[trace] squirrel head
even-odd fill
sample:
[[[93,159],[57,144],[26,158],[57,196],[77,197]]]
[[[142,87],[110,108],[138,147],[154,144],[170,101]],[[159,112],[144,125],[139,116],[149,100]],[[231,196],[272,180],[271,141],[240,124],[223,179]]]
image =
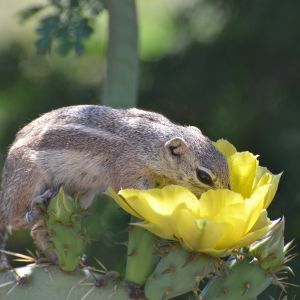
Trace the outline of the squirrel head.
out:
[[[226,158],[218,151],[210,140],[202,134],[198,128],[190,126],[186,128],[184,136],[173,137],[164,144],[164,155],[166,159],[167,166],[165,166],[166,174],[163,174],[171,183],[185,186],[199,196],[204,192],[209,189],[226,188],[230,188],[229,173]]]

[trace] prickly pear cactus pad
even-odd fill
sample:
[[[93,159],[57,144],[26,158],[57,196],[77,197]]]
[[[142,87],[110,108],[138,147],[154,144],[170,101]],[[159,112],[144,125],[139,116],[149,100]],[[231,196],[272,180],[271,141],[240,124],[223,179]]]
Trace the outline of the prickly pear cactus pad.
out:
[[[204,300],[207,299],[230,300],[237,300],[241,299],[246,300],[250,300],[254,299],[270,285],[272,281],[272,277],[254,261],[252,262],[247,259],[238,260],[234,259],[228,264],[228,270],[224,269],[208,283],[201,293],[200,299]]]
[[[62,188],[57,195],[52,199],[48,207],[46,219],[46,224],[49,236],[49,240],[58,259],[58,264],[63,271],[74,271],[79,264],[80,258],[84,251],[88,240],[82,225],[83,216],[87,212],[81,210],[78,199],[73,199],[65,194],[64,193]]]
[[[198,292],[199,288],[199,282],[211,274],[216,272],[220,267],[220,260],[209,256],[191,253],[179,246],[174,246],[166,252],[145,284],[145,295],[150,299],[169,299],[186,293],[190,291]]]
[[[50,300],[81,300],[85,299],[94,300],[124,300],[128,299],[145,300],[143,293],[130,284],[125,282],[117,282],[113,273],[109,272],[105,274],[100,274],[94,273],[88,269],[78,270],[68,274],[61,272],[61,270],[55,266],[34,264],[29,266],[17,269],[16,272],[6,272],[0,279],[0,299],[13,300],[33,300],[37,299]]]

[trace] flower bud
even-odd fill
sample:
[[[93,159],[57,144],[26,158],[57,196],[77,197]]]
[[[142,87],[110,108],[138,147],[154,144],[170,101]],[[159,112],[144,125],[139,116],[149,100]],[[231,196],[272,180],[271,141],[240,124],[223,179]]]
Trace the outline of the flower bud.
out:
[[[255,242],[250,246],[249,250],[251,254],[257,258],[260,262],[261,267],[268,271],[276,272],[280,270],[283,265],[285,261],[285,256],[290,244],[284,245],[284,228],[285,222],[283,217],[281,220],[277,221],[277,223],[268,233],[268,234],[259,241]]]

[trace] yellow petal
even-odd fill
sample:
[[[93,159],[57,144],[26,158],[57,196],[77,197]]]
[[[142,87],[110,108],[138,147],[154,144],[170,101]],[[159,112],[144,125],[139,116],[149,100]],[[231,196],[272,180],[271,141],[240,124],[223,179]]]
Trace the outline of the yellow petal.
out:
[[[248,152],[238,152],[228,157],[228,164],[230,176],[231,189],[235,192],[241,193],[244,197],[248,198],[251,194],[252,188],[255,182],[256,174],[256,170],[258,165],[258,161],[256,157],[252,153]]]
[[[201,233],[195,219],[190,211],[186,209],[182,209],[177,212],[176,217],[176,227],[175,236],[181,241],[191,250],[197,249],[198,244],[199,245],[201,238]]]
[[[110,187],[106,190],[105,194],[106,194],[114,199],[118,205],[122,208],[127,212],[132,215],[137,217],[138,218],[142,219],[143,217],[139,214],[132,208],[130,207],[126,201],[126,199],[115,193],[115,191],[111,188]]]
[[[229,142],[227,140],[223,139],[218,139],[214,144],[217,149],[227,158],[237,152],[236,148]]]
[[[268,193],[265,199],[265,202],[264,207],[267,208],[268,208],[272,201],[273,200],[278,188],[279,183],[282,173],[276,175],[272,175],[271,185]]]
[[[222,213],[224,209],[230,205],[243,203],[244,199],[241,195],[232,191],[225,189],[221,189],[217,190],[210,190],[202,194],[199,200],[199,204],[200,208],[199,213],[199,217],[206,219],[219,219],[222,215],[226,218]]]
[[[255,231],[253,231],[246,235],[240,240],[235,244],[235,248],[247,247],[255,241],[259,239],[269,231],[270,231],[275,224],[272,222],[266,226],[259,229]]]
[[[214,249],[220,240],[222,240],[228,231],[230,225],[226,223],[220,223],[208,220],[202,220],[204,219],[200,220],[197,220],[197,224],[200,234],[199,242],[195,250],[201,252],[205,249]]]
[[[126,199],[126,203],[139,215],[145,220],[151,223],[165,225],[165,218],[173,213],[177,206],[165,205],[169,203],[164,203],[163,199],[160,194],[158,188],[157,191],[151,190],[147,191],[141,190],[125,189],[127,190],[120,190],[119,194],[122,198]],[[156,192],[158,192],[156,196],[155,195]]]
[[[145,222],[141,222],[137,223],[132,223],[132,225],[138,226],[143,228],[162,238],[166,239],[175,240],[176,238],[174,237],[173,230],[169,227],[162,226]]]
[[[239,194],[232,191],[223,189],[224,190],[211,190],[203,194],[202,195],[199,201],[200,203],[200,218],[213,221],[219,223],[226,224],[224,228],[225,231],[223,236],[219,238],[216,244],[220,247],[226,247],[242,237],[245,231],[246,222],[248,215],[252,212],[248,212],[245,203],[244,198]]]
[[[270,188],[268,193],[265,198],[264,208],[265,207],[266,208],[269,206],[273,199],[277,191],[277,190],[282,173],[275,175],[272,174],[267,168],[261,167],[259,165],[258,169],[256,179],[257,182],[253,188],[256,189],[264,185],[269,184],[270,184]]]
[[[171,215],[178,205],[183,205],[187,207],[193,212],[198,210],[199,206],[198,199],[192,192],[185,188],[180,186],[174,185],[170,185],[160,189],[139,190],[131,189],[120,190],[119,194],[126,199],[130,206],[135,208],[136,211],[140,214],[146,216],[149,211],[153,211],[154,213],[162,216],[166,215]]]
[[[265,174],[271,174],[271,173],[266,167],[258,166],[256,172],[256,184],[258,184],[258,183]],[[271,183],[269,182],[268,181],[268,176],[266,179],[265,177],[261,183],[261,185],[264,184]]]
[[[254,191],[250,198],[246,199],[245,200],[245,205],[247,206],[248,212],[248,216],[245,215],[245,220],[247,217],[246,224],[245,233],[249,233],[247,232],[252,228],[259,218],[262,210],[264,209],[264,204],[265,198],[270,189],[270,185],[267,185],[260,187]]]
[[[263,209],[260,213],[259,217],[256,222],[250,230],[251,231],[255,231],[260,229],[268,225],[269,225],[270,221],[270,218],[269,220],[268,215],[266,209]]]

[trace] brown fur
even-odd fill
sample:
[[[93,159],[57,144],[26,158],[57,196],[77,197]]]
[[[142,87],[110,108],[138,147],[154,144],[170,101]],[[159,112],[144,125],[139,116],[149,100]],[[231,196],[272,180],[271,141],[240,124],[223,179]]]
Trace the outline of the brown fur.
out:
[[[2,181],[2,189],[0,201],[0,230],[9,225],[13,228],[22,228],[34,226],[25,221],[25,214],[30,210],[33,199],[52,187],[63,185],[66,192],[72,195],[80,195],[82,207],[87,208],[98,191],[102,188],[110,186],[116,190],[123,188],[149,188],[163,184],[174,183],[188,187],[198,195],[208,188],[196,178],[196,169],[200,166],[210,170],[216,178],[213,188],[227,187],[229,182],[226,160],[216,149],[210,140],[202,134],[200,130],[194,127],[176,125],[160,114],[136,109],[120,110],[102,106],[83,105],[62,108],[45,114],[30,123],[19,132],[9,151],[4,167]]]

